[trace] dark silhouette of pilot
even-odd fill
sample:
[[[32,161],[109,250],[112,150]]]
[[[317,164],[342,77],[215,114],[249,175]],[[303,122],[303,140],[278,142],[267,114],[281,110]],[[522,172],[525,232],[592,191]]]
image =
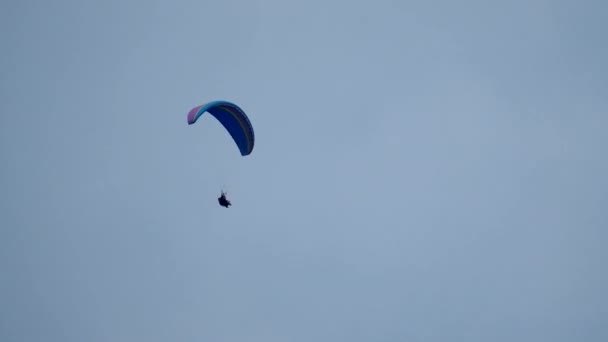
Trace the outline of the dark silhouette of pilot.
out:
[[[222,191],[221,195],[218,199],[219,204],[224,207],[229,208],[227,207],[231,206],[231,202],[226,198],[226,194]]]

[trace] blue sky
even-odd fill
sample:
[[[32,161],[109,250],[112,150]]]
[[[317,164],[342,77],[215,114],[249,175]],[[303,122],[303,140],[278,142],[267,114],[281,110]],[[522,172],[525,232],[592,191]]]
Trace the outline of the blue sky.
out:
[[[608,46],[605,42],[608,3],[601,1],[240,1],[8,1],[0,3],[0,190],[0,341],[353,341],[604,341],[608,339],[608,275],[605,269],[608,217],[608,162],[605,151],[608,141]],[[188,127],[185,114],[194,106],[216,99],[235,101],[249,114],[256,133],[256,149],[243,159],[225,131],[210,115]],[[234,206],[227,210],[216,205],[221,188],[227,189]]]

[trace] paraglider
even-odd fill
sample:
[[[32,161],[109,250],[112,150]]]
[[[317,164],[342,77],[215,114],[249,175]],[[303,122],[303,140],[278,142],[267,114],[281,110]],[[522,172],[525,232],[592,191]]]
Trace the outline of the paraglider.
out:
[[[195,107],[190,110],[187,116],[188,125],[193,125],[206,111],[218,120],[231,136],[239,151],[242,157],[247,156],[252,153],[255,141],[254,131],[251,123],[248,117],[242,109],[234,103],[226,101],[213,101],[206,104]],[[226,198],[226,194],[222,191],[218,201],[220,205],[227,208],[233,204]]]
[[[226,195],[222,190],[221,195],[218,199],[219,204],[224,207],[227,208],[231,205],[232,205],[230,201],[226,198]]]
[[[243,110],[235,104],[227,101],[214,101],[206,104],[192,108],[188,114],[187,118],[189,126],[194,124],[203,113],[208,112],[219,121],[228,132],[236,144],[242,156],[247,156],[253,151],[255,140],[253,128],[249,119]]]

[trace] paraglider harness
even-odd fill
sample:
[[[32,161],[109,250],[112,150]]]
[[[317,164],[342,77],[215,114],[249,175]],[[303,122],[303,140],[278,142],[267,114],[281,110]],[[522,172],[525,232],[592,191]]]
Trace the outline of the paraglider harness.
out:
[[[228,208],[231,204],[231,203],[226,197],[226,195],[222,190],[221,195],[218,199],[219,204],[224,207]]]

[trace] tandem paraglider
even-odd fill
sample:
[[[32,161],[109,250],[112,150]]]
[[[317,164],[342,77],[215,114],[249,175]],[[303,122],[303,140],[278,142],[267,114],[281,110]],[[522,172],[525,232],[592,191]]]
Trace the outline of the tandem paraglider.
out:
[[[206,104],[195,107],[190,110],[187,116],[188,125],[193,125],[206,111],[218,120],[231,136],[240,153],[244,157],[250,155],[253,151],[255,140],[253,127],[248,117],[242,109],[234,103],[226,101],[213,101]],[[230,201],[226,198],[226,193],[221,190],[221,195],[218,199],[219,204],[226,208],[232,205]]]

